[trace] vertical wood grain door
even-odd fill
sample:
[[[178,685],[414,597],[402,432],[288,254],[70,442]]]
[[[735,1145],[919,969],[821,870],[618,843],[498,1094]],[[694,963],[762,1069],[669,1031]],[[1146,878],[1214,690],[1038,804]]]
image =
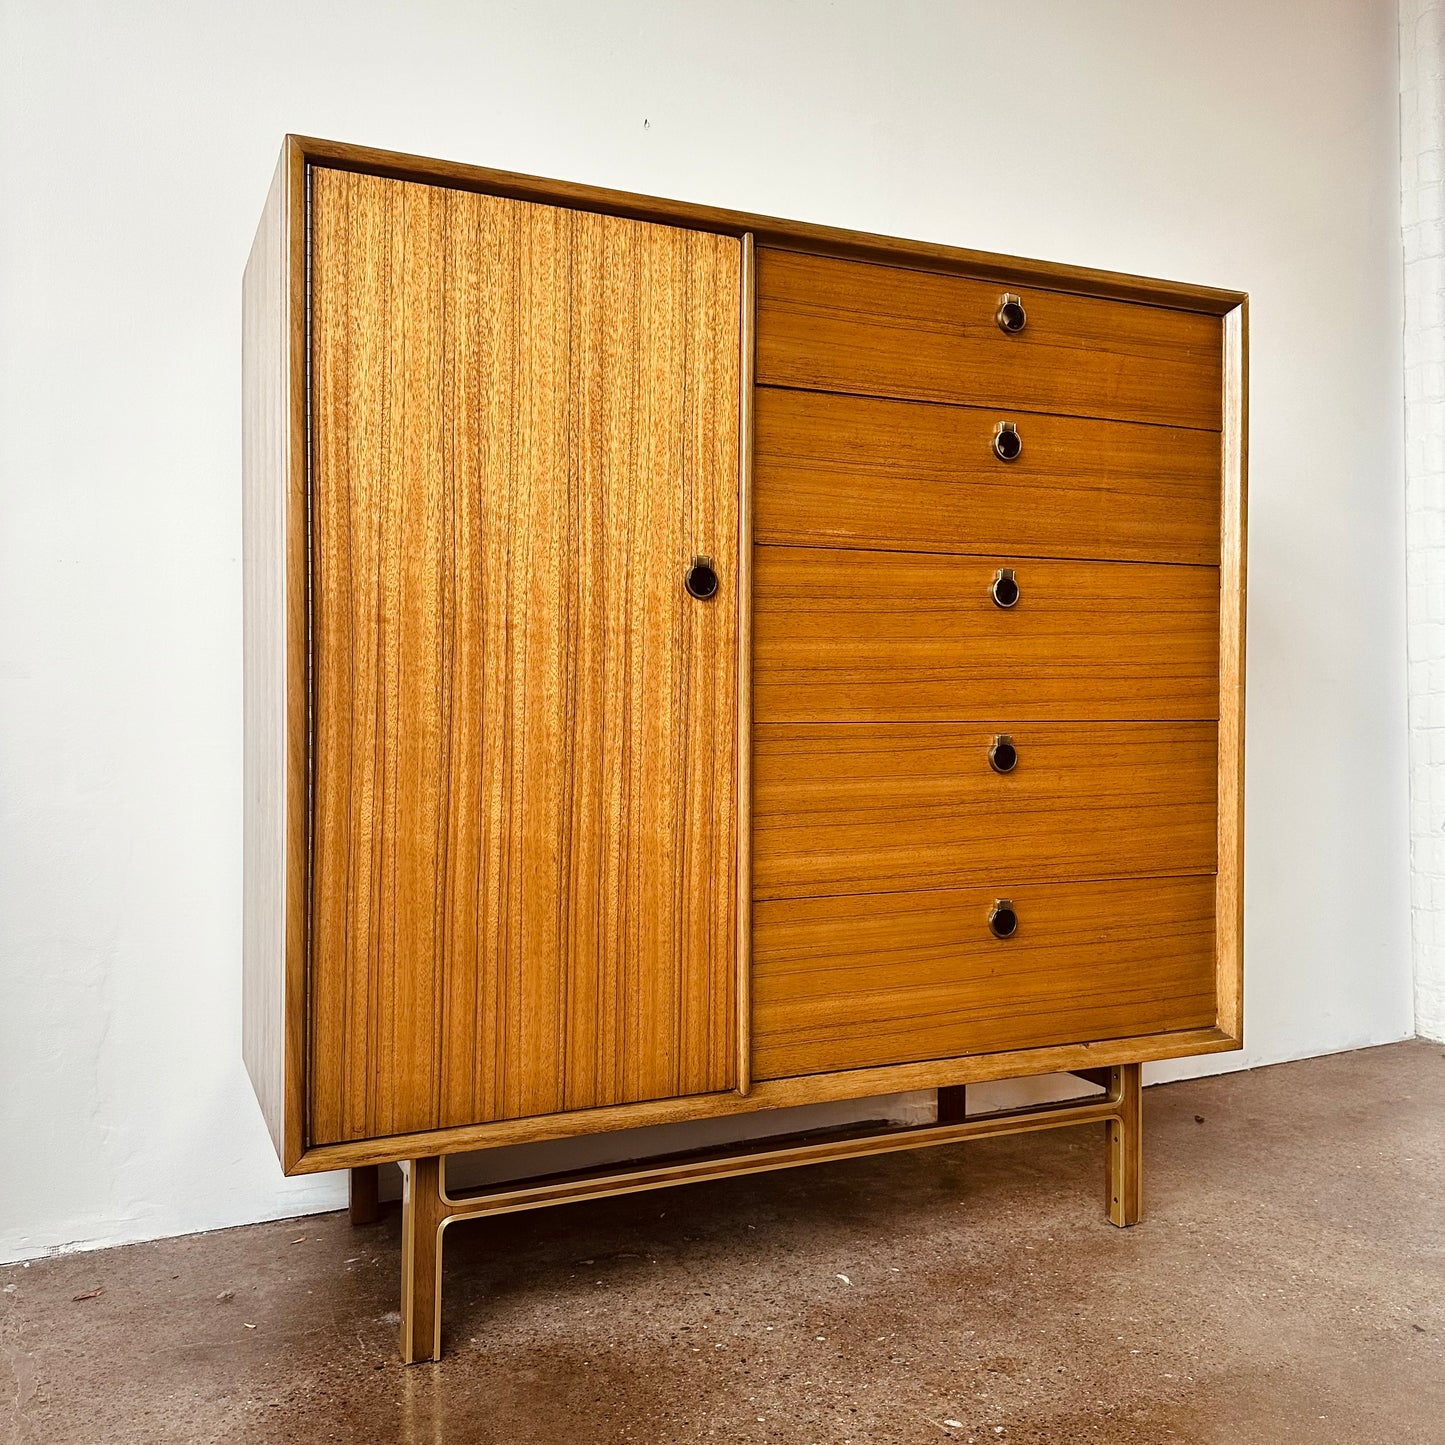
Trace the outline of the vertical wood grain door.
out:
[[[738,1080],[735,965],[740,242],[735,238],[318,167],[311,176],[312,674],[314,743],[309,1068],[309,1142],[326,1143],[729,1088]],[[683,578],[694,555],[712,557],[722,585],[709,602],[688,596]]]

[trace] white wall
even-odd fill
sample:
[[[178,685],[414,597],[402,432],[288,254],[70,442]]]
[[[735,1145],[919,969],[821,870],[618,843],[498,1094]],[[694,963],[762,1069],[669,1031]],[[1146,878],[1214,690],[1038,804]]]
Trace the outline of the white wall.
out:
[[[1395,1039],[1412,1029],[1408,918],[1396,20],[1375,0],[986,3],[353,3],[277,0],[211,5],[8,0],[0,10],[0,678],[0,1257],[189,1230],[338,1204],[339,1178],[282,1182],[239,1062],[240,704],[239,277],[281,135],[287,129],[871,230],[1243,288],[1253,293],[1247,1052],[1206,1066],[1234,1066]]]
[[[1415,982],[1416,1027],[1421,1034],[1445,1040],[1445,13],[1440,0],[1402,0],[1400,7],[1401,194],[1405,289],[1405,409],[1409,668],[1411,908]]]

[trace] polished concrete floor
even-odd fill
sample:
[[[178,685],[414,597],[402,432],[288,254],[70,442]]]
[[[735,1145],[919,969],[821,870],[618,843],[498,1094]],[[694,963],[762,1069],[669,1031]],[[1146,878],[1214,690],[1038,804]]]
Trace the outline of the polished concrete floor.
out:
[[[448,1233],[445,1361],[407,1368],[396,1361],[398,1216],[355,1231],[337,1214],[56,1259],[0,1270],[0,1440],[24,1442],[566,1442],[800,1442],[804,1445],[933,1441],[1265,1445],[1445,1443],[1445,1046],[1417,1041],[1146,1092],[1146,1222],[1122,1232],[1103,1221],[1101,1140],[1092,1128],[900,1154],[463,1225]]]

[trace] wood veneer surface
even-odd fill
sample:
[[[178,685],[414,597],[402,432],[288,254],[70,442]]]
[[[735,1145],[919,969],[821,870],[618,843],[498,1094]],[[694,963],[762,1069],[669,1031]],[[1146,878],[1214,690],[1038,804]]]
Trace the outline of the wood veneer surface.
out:
[[[881,722],[991,720],[1213,720],[1219,711],[1219,575],[1218,568],[759,546],[754,555],[754,717],[757,722]],[[999,608],[990,594],[995,574],[1013,568],[1021,595],[1015,607]]]
[[[974,250],[958,246],[862,232],[794,220],[727,210],[695,202],[641,195],[591,185],[312,137],[288,136],[287,143],[318,164],[502,196],[506,196],[740,236],[752,232],[761,243],[814,255],[845,256],[938,274],[957,274],[1012,287],[1027,286],[1121,299],[1221,316],[1236,310],[1247,298],[1239,291]]]
[[[1211,723],[1013,723],[1002,719],[992,724],[762,724],[754,729],[754,893],[757,899],[916,890],[972,884],[1214,872],[1216,863],[1217,789],[1216,727]],[[1012,771],[1000,775],[989,765],[989,746],[1001,734],[1009,737],[1019,760]]]
[[[270,560],[248,556],[247,1062],[286,1169],[332,1167],[353,1160],[589,1128],[588,1108],[617,1123],[839,1097],[923,1083],[997,1076],[1107,1053],[1110,1061],[1230,1047],[1240,1035],[1246,299],[1241,294],[873,236],[869,237],[482,169],[290,137],[246,280],[248,538],[265,537]],[[318,888],[316,913],[308,917],[310,766],[319,766],[322,737],[317,733],[317,757],[308,760],[308,577],[303,375],[305,329],[303,174],[309,164],[319,189],[345,174],[360,184],[410,187],[450,198],[428,202],[426,221],[401,207],[380,227],[361,226],[362,266],[407,265],[476,201],[490,214],[557,209],[577,219],[557,228],[574,238],[599,221],[675,234],[678,222],[737,252],[757,232],[759,294],[756,347],[746,342],[744,362],[756,351],[759,379],[772,385],[751,387],[734,365],[733,394],[744,386],[757,407],[757,538],[786,546],[757,549],[760,575],[808,554],[798,588],[758,586],[759,714],[781,703],[791,724],[760,727],[758,734],[801,735],[821,724],[836,740],[811,749],[812,762],[795,757],[785,783],[816,828],[856,828],[856,836],[829,857],[851,857],[833,882],[815,875],[787,882],[783,890],[869,884],[880,879],[901,894],[927,873],[929,853],[948,853],[954,827],[934,806],[956,807],[981,826],[986,804],[970,800],[964,773],[912,776],[905,758],[896,776],[883,767],[879,803],[903,833],[914,832],[897,853],[886,840],[869,839],[848,797],[859,780],[852,762],[842,777],[805,777],[851,723],[866,755],[868,729],[879,726],[1010,729],[1050,726],[1061,739],[1077,710],[1087,720],[1218,718],[1216,1007],[1213,1017],[1096,1041],[1024,1043],[1001,1052],[922,1056],[915,1062],[826,1065],[826,1072],[760,1078],[754,1097],[629,1092],[641,1076],[668,1071],[689,1047],[662,1027],[661,1069],[627,1064],[619,1102],[588,1103],[588,1090],[562,1065],[563,1080],[546,1100],[539,1075],[552,1074],[561,1056],[578,1057],[550,1024],[545,1001],[536,1008],[530,959],[521,964],[528,1002],[504,1020],[528,1019],[527,1043],[507,1063],[522,1065],[504,1086],[494,1072],[492,1092],[498,1099],[509,1089],[546,1113],[505,1113],[469,1120],[465,1109],[448,1114],[460,1074],[456,1039],[443,1040],[430,1057],[418,1057],[411,1044],[425,1039],[423,1004],[455,1010],[457,980],[448,961],[456,934],[449,911],[455,889],[445,878],[437,889],[440,953],[411,949],[410,977],[396,976],[388,995],[385,968],[397,968],[395,948],[375,928],[362,943],[365,1036],[347,1043],[368,1062],[343,1064],[342,1092],[359,1070],[374,1076],[348,1102],[356,1131],[331,1143],[302,1133],[304,1064],[315,1064],[315,1046],[328,1022],[317,1011],[323,946]],[[959,659],[950,631],[959,609],[946,604],[928,616],[928,585],[948,576],[934,569],[940,561],[1016,566],[1033,616],[1010,636],[975,628],[983,637],[983,653]],[[1103,579],[1074,587],[1060,571],[1045,608],[1037,604],[1039,574],[1023,570],[1049,558],[1187,564],[1181,571],[1216,572],[1213,703],[1201,682],[1198,646],[1201,590],[1156,593],[1150,577],[1128,596],[1103,595]],[[888,580],[881,590],[903,615],[900,631],[848,658],[857,636],[817,616],[827,610],[824,573],[847,550],[886,549],[901,554],[911,580]],[[358,335],[375,332],[390,337],[389,367],[412,379],[347,377],[391,402],[429,376],[432,321],[406,323],[401,303],[459,295],[445,260],[411,289],[394,277],[373,292],[387,303],[378,314],[352,317]],[[391,575],[378,571],[376,651],[416,659],[415,628],[403,621],[418,573],[410,546],[395,547]],[[436,514],[439,492],[406,481],[417,455],[436,455],[415,445],[416,428],[393,412],[379,422],[390,478],[373,478],[377,494],[405,494]],[[371,920],[400,899],[404,946],[422,935],[416,898],[393,888],[388,900],[383,857],[395,845],[391,818],[363,819],[376,841],[373,896],[357,914]],[[731,948],[738,964],[722,993],[745,1001],[732,1012],[733,1077],[712,1089],[747,1085],[748,969],[745,929],[712,955],[725,960]],[[452,430],[441,451],[455,443],[455,416],[466,414],[446,390],[473,367],[477,334],[453,315],[452,373],[436,381],[437,403]],[[746,822],[748,751],[736,747],[737,729],[747,729],[746,671],[732,705],[736,708],[731,758],[733,845]],[[1166,825],[1141,856],[1169,860],[1198,843],[1195,790],[1185,785],[1176,827]],[[284,794],[284,818],[273,819],[283,875],[264,901],[268,865],[252,795],[268,786]],[[979,674],[988,691],[1007,695],[1010,675],[1021,685],[1032,675],[1047,695],[1038,709],[976,706],[980,690],[957,686],[961,675]],[[726,595],[730,580],[747,587],[743,567],[731,577],[724,547],[690,533],[684,552],[709,552],[725,574],[720,610],[740,620],[736,643],[746,649],[747,597]],[[1107,637],[1074,669],[1057,667],[1075,635],[1065,613],[1098,611]],[[1002,289],[1020,291],[1029,311],[1029,327],[1007,338],[992,321]],[[986,450],[995,425],[1010,419],[1025,438],[1021,460],[1006,469]],[[645,285],[630,285],[633,304],[622,327],[607,333],[633,336],[657,319]],[[841,613],[867,612],[878,575],[843,582]],[[271,750],[269,771],[252,763],[265,749],[264,703],[281,712],[281,751]],[[1082,801],[1038,793],[1027,806],[1037,822],[1051,808],[1082,818]],[[1067,824],[1056,834],[1068,862],[1083,863],[1087,832]],[[394,696],[378,707],[407,717],[389,741],[417,729],[428,709],[409,710]],[[1144,831],[1165,820],[1163,789],[1146,791]],[[733,907],[745,918],[750,892],[745,869],[733,871]],[[539,413],[528,401],[512,412],[528,445]],[[733,409],[735,440],[745,450],[753,429],[745,407]],[[445,811],[424,784],[414,814],[429,820]],[[537,321],[529,296],[520,297],[514,338]],[[256,947],[269,917],[285,930],[278,947]],[[524,267],[492,272],[498,296],[521,278]],[[777,856],[803,861],[805,851],[793,828],[794,844],[779,837]],[[702,1028],[709,1065],[722,1056],[712,1048],[724,1029]],[[281,632],[265,633],[267,606],[285,615]],[[268,490],[254,459],[265,455],[276,485]],[[435,852],[445,874],[451,837],[441,837]],[[1139,683],[1151,657],[1167,676]],[[609,994],[638,993],[635,971]],[[309,950],[319,960],[306,995],[305,959]],[[587,1010],[564,1013],[563,1039]],[[736,281],[715,288],[735,308]],[[308,1099],[337,1082],[311,1078]],[[1131,631],[1129,608],[1153,614]],[[383,1078],[388,1069],[408,1075],[401,1089]],[[503,1000],[514,975],[492,981]],[[1197,761],[1186,764],[1180,784],[1194,777]],[[556,535],[565,565],[576,557]],[[430,1090],[437,1104],[429,1111],[418,1103]],[[628,553],[622,571],[633,575],[636,556]],[[375,365],[380,347],[359,348]],[[616,378],[603,378],[600,390],[610,395]],[[699,999],[685,983],[676,997]],[[568,345],[586,349],[575,329]],[[642,772],[626,761],[630,783]],[[1098,816],[1108,825],[1106,794]],[[630,254],[608,253],[630,267]],[[641,222],[666,221],[674,226],[650,227]]]
[[[315,830],[311,1042],[311,1143],[318,1144],[729,1088],[735,1082],[736,634],[740,246],[737,239],[321,167],[313,171]],[[713,557],[723,585],[711,603],[687,597],[681,578],[697,554]]]
[[[1022,290],[1028,318],[1024,331],[1006,335],[995,321],[1002,292],[998,283],[763,247],[758,250],[757,380],[765,385],[1097,417],[1220,430],[1222,400],[1222,334],[1217,316],[1053,291]]]
[[[1006,886],[755,902],[754,911],[754,1075],[761,1079],[1204,1027],[1215,1020],[1214,878],[1198,877]],[[997,940],[987,927],[990,908],[1000,894],[1011,900],[1020,920],[1015,936]]]
[[[1212,432],[992,408],[934,404],[778,388],[758,388],[755,403],[755,538],[758,542],[813,546],[1219,565],[1220,559],[1220,446]],[[1015,461],[1003,462],[993,452],[994,431],[1005,420],[1015,426],[1023,448]]]

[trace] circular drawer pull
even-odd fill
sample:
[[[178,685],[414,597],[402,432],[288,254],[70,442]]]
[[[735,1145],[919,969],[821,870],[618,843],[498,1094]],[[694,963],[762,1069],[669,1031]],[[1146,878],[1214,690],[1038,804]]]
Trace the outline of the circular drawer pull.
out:
[[[1006,292],[1001,295],[996,316],[997,325],[1007,334],[1017,334],[1025,328],[1027,320],[1026,312],[1020,297],[1013,293]]]
[[[988,752],[988,760],[994,771],[1000,773],[1009,773],[1016,767],[1018,758],[1017,751],[1009,735],[996,735],[993,743]]]
[[[998,607],[1008,609],[1016,605],[1020,596],[1020,589],[1013,569],[1000,569],[995,575],[991,590],[992,599]]]
[[[1013,462],[1020,456],[1022,447],[1020,435],[1014,423],[1005,421],[999,423],[995,431],[992,446],[995,455],[1003,462]]]
[[[696,599],[705,601],[710,599],[718,592],[719,580],[710,557],[694,557],[685,579],[685,587],[688,593]]]
[[[996,899],[989,915],[989,927],[994,936],[1001,939],[1013,936],[1017,929],[1018,919],[1010,899]]]

